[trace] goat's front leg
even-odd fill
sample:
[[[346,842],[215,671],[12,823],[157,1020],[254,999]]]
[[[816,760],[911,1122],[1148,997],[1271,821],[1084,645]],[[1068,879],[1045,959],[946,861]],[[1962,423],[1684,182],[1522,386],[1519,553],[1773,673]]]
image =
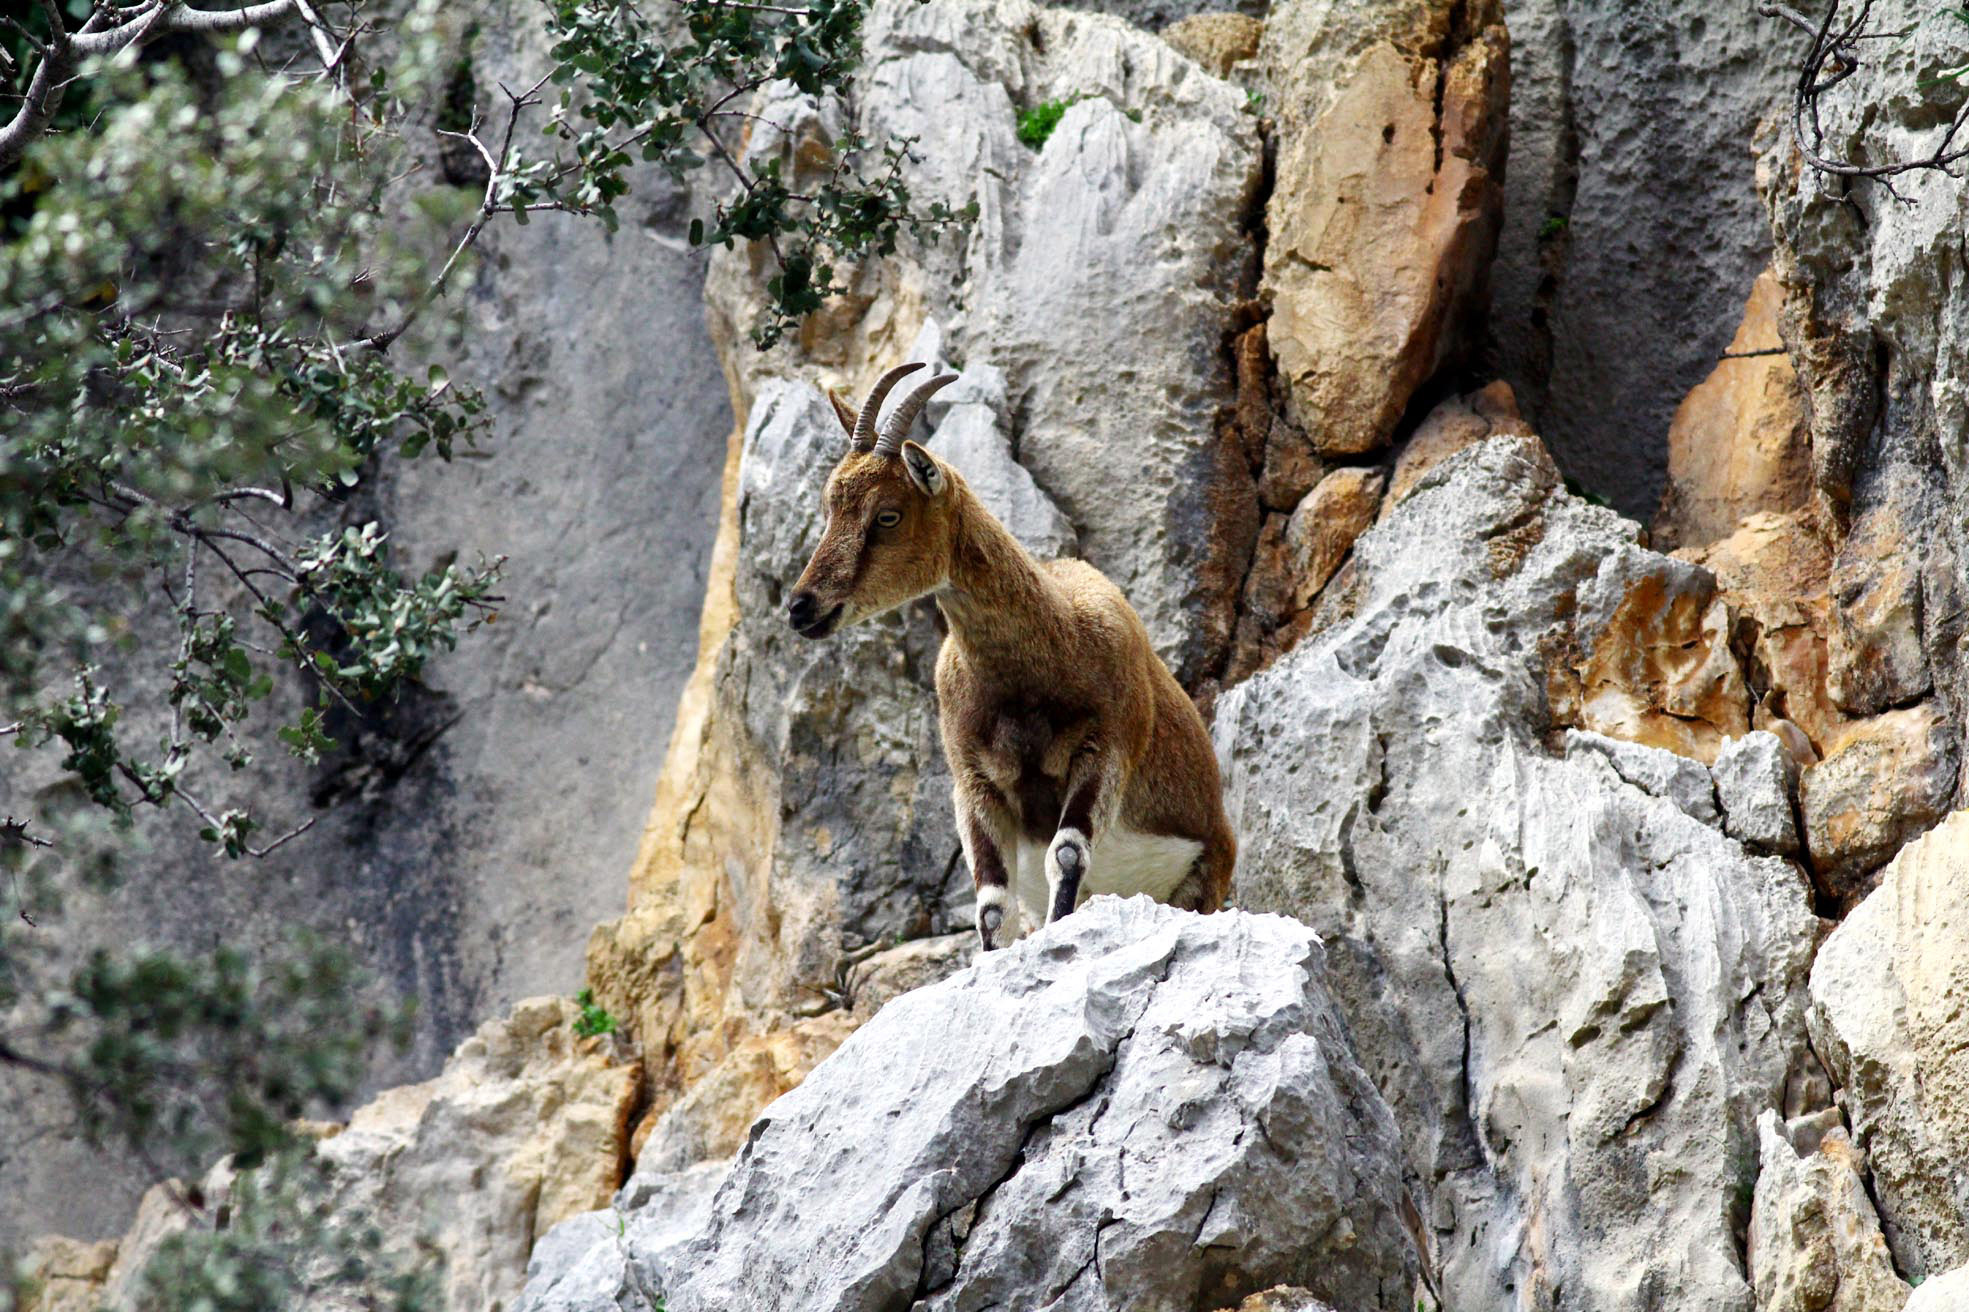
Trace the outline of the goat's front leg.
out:
[[[1082,882],[1091,864],[1091,846],[1097,835],[1107,831],[1118,810],[1121,796],[1118,760],[1110,753],[1085,746],[1074,757],[1068,771],[1065,805],[1045,859],[1050,905],[1048,924],[1059,920],[1074,911]]]
[[[1009,889],[1004,854],[1013,840],[1012,816],[994,787],[980,779],[966,778],[961,770],[953,788],[953,803],[960,840],[976,893],[976,922],[982,951],[990,951],[999,945],[997,939],[1005,917]]]

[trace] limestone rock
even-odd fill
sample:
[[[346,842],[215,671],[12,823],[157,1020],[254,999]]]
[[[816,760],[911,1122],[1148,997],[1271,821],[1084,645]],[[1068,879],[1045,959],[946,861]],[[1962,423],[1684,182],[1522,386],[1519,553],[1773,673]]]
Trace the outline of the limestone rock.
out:
[[[1238,1306],[1237,1312],[1334,1312],[1331,1308],[1309,1290],[1302,1287],[1281,1286],[1247,1296]]]
[[[115,1240],[88,1242],[50,1235],[37,1241],[29,1250],[22,1267],[27,1293],[17,1312],[96,1312],[102,1305],[102,1290],[117,1256],[118,1244]]]
[[[1373,523],[1387,480],[1386,472],[1377,468],[1345,467],[1335,469],[1322,479],[1294,510],[1284,529],[1284,542],[1291,569],[1293,609],[1305,609],[1329,581],[1360,533]]]
[[[1421,1202],[1444,1308],[1625,1306],[1642,1289],[1662,1307],[1749,1307],[1735,1229],[1747,1220],[1758,1116],[1806,1076],[1805,984],[1817,927],[1804,878],[1781,858],[1759,855],[1628,779],[1598,750],[1555,755],[1548,743],[1548,678],[1572,646],[1569,626],[1610,566],[1634,578],[1675,578],[1674,570],[1634,557],[1635,526],[1570,495],[1536,439],[1495,437],[1446,458],[1355,545],[1347,607],[1268,669],[1220,696],[1214,728],[1240,848],[1233,905],[1295,915],[1322,933],[1333,988],[1365,1065],[1393,1106]]]
[[[1711,768],[1726,832],[1744,842],[1791,857],[1800,853],[1800,842],[1794,801],[1799,774],[1797,764],[1778,736],[1761,730],[1725,743]]]
[[[1928,1279],[1915,1289],[1901,1312],[1952,1312],[1969,1304],[1969,1267],[1962,1267]]]
[[[1261,20],[1242,13],[1213,12],[1190,15],[1161,30],[1160,35],[1171,47],[1192,59],[1218,77],[1230,77],[1234,67],[1257,54],[1264,26]]]
[[[1969,704],[1969,661],[1964,660],[1965,579],[1969,579],[1969,468],[1960,436],[1969,423],[1969,291],[1952,272],[1960,266],[1960,235],[1969,218],[1969,182],[1927,170],[1899,189],[1908,204],[1869,184],[1849,200],[1844,180],[1827,179],[1803,163],[1788,135],[1778,135],[1763,150],[1758,175],[1772,219],[1774,266],[1787,294],[1782,329],[1810,402],[1814,480],[1832,535],[1830,688],[1843,710],[1863,716],[1902,705],[1932,689],[1952,710],[1947,733],[1959,743],[1960,708]],[[1909,30],[1905,44],[1868,71],[1875,79],[1865,98],[1831,97],[1822,116],[1828,149],[1845,158],[1914,158],[1959,109],[1960,88],[1942,73],[1959,63],[1957,35],[1914,0],[1886,0],[1870,12],[1883,31]]]
[[[1850,724],[1833,744],[1825,759],[1801,773],[1800,806],[1814,870],[1832,895],[1848,903],[1865,891],[1865,877],[1946,814],[1957,782],[1956,739],[1932,701]]]
[[[1448,398],[1436,406],[1402,445],[1397,455],[1381,515],[1385,517],[1396,503],[1407,496],[1434,465],[1455,452],[1493,436],[1531,434],[1520,414],[1510,385],[1499,381],[1466,396]]]
[[[574,1216],[545,1234],[535,1247],[516,1312],[650,1312],[669,1283],[670,1266],[680,1249],[705,1226],[713,1195],[729,1170],[729,1161],[705,1162],[681,1172],[641,1177],[625,1187],[612,1206]]]
[[[427,1235],[446,1257],[444,1299],[449,1312],[476,1312],[508,1302],[518,1293],[534,1239],[568,1216],[604,1205],[620,1184],[629,1149],[629,1120],[641,1093],[641,1065],[617,1058],[606,1039],[579,1040],[571,1029],[579,1010],[565,998],[536,998],[517,1004],[508,1017],[487,1022],[455,1052],[439,1076],[423,1084],[389,1090],[353,1114],[345,1130],[320,1144],[319,1154],[334,1170],[336,1210],[404,1239]]]
[[[920,248],[854,270],[854,290],[775,351],[758,353],[742,340],[764,302],[770,258],[740,249],[715,256],[706,296],[740,407],[750,406],[763,380],[815,377],[856,392],[907,352],[926,317],[938,320],[950,358],[1002,370],[1018,429],[1007,433],[1018,458],[1076,528],[1082,555],[1115,580],[1141,613],[1158,651],[1187,679],[1219,663],[1230,638],[1234,583],[1247,563],[1257,516],[1249,466],[1217,439],[1215,417],[1234,397],[1221,346],[1235,302],[1248,293],[1245,221],[1256,200],[1263,153],[1244,95],[1150,35],[1109,16],[1040,7],[1025,0],[972,0],[934,5],[884,0],[869,10],[856,125],[868,138],[917,137],[911,191],[921,202],[979,203],[981,217],[961,240]],[[821,167],[848,124],[803,99],[777,93],[759,106],[786,134],[755,124],[749,139],[750,159],[782,158],[794,182]],[[1015,137],[1019,109],[1079,95],[1037,153]]]
[[[1921,540],[1906,501],[1921,498],[1910,490],[1861,514],[1839,550],[1831,568],[1829,587],[1833,601],[1827,684],[1830,695],[1844,710],[1857,715],[1872,714],[1926,695],[1934,685],[1923,645],[1924,554],[1911,548]]]
[[[1730,644],[1731,629],[1728,608],[1716,594],[1715,578],[1706,571],[1632,546],[1605,557],[1596,576],[1579,590],[1582,706],[1582,724],[1597,731],[1712,762],[1724,741],[1749,731],[1750,697]]]
[[[1139,899],[1103,898],[943,982],[896,999],[759,1120],[713,1201],[705,1228],[668,1262],[667,1306],[682,1312],[741,1307],[932,1310],[974,1306],[1179,1307],[1226,1304],[1253,1290],[1298,1283],[1340,1307],[1406,1312],[1416,1273],[1395,1126],[1328,999],[1319,940],[1295,921],[1230,911],[1204,918]],[[532,1277],[536,1291],[564,1277],[542,1267]],[[613,1303],[535,1303],[576,1312]]]
[[[1707,543],[1731,535],[1744,518],[1759,511],[1780,513],[1809,507],[1812,493],[1810,440],[1802,392],[1776,330],[1783,290],[1768,269],[1754,284],[1739,328],[1727,351],[1747,358],[1725,359],[1681,402],[1669,427],[1667,484],[1650,532],[1660,548]]]
[[[1969,1176],[1960,1167],[1969,1154],[1969,994],[1969,812],[1957,812],[1935,830],[1903,849],[1885,871],[1878,887],[1834,930],[1820,951],[1811,973],[1813,1042],[1839,1085],[1855,1139],[1871,1167],[1885,1232],[1902,1270],[1911,1277],[1932,1275],[1969,1263]]]
[[[1016,461],[996,408],[984,401],[952,404],[940,419],[929,447],[960,474],[989,511],[998,517],[1029,551],[1042,560],[1077,554],[1078,542],[1074,528],[1050,497],[1040,490],[1030,473]],[[1003,402],[1003,378],[997,380],[998,399]]]
[[[1718,786],[1710,771],[1694,760],[1670,751],[1621,740],[1588,731],[1567,730],[1564,750],[1568,758],[1585,751],[1604,757],[1622,779],[1652,795],[1671,802],[1686,815],[1705,824],[1720,825]]]
[[[1259,55],[1277,113],[1278,156],[1274,189],[1267,208],[1264,285],[1273,302],[1268,334],[1286,392],[1287,411],[1321,454],[1355,455],[1385,446],[1415,389],[1466,345],[1467,320],[1482,311],[1486,271],[1498,229],[1508,44],[1497,5],[1458,6],[1443,0],[1389,6],[1336,4],[1329,0],[1285,0],[1269,14]]]
[[[1753,5],[1716,4],[1711,0],[1654,0],[1644,5],[1610,5],[1591,0],[1502,0],[1511,42],[1510,140],[1503,220],[1492,275],[1491,351],[1560,465],[1627,515],[1646,520],[1661,499],[1667,450],[1662,438],[1680,401],[1713,370],[1740,322],[1746,296],[1770,258],[1770,232],[1759,203],[1751,144],[1760,124],[1788,101],[1796,64],[1773,54],[1787,37]]]
[[[1897,1276],[1864,1182],[1865,1162],[1842,1128],[1833,1128],[1815,1147],[1801,1154],[1788,1139],[1775,1111],[1767,1110],[1759,1116],[1760,1161],[1748,1241],[1748,1263],[1761,1312],[1900,1312],[1909,1295],[1908,1285]]]

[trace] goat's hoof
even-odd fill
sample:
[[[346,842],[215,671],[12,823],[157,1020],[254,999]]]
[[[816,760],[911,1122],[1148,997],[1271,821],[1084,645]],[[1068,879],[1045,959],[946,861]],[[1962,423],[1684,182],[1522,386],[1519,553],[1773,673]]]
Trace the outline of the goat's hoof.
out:
[[[1068,829],[1057,833],[1048,850],[1046,872],[1049,883],[1055,886],[1063,879],[1078,879],[1085,876],[1091,856],[1088,840],[1079,831]]]
[[[1003,910],[995,906],[986,906],[979,911],[977,923],[981,951],[988,952],[995,950],[997,934],[1003,920]]]

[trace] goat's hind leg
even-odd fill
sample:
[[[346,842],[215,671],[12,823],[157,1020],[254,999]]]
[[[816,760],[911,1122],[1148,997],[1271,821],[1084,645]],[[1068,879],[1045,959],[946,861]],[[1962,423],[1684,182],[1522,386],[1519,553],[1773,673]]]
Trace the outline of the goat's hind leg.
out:
[[[1067,800],[1045,859],[1050,903],[1049,924],[1073,912],[1090,866],[1094,837],[1110,828],[1119,807],[1121,791],[1111,756],[1084,748],[1074,759],[1069,770],[1066,793]]]

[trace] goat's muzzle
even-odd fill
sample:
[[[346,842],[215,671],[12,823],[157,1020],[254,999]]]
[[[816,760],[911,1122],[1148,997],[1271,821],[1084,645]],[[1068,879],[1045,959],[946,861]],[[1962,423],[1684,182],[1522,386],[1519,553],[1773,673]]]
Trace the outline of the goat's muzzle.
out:
[[[838,623],[844,608],[840,603],[822,613],[818,600],[812,592],[802,590],[795,593],[790,600],[787,613],[789,623],[801,636],[811,639],[821,639],[830,635]]]

